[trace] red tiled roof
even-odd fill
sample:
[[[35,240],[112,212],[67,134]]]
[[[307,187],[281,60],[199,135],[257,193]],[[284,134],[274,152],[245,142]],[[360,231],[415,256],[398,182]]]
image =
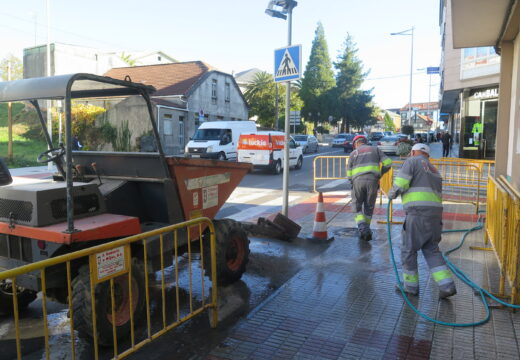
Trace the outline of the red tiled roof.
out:
[[[110,70],[103,75],[118,79],[124,80],[126,76],[130,77],[131,81],[154,86],[158,91],[153,96],[180,95],[186,95],[193,86],[200,79],[208,72],[216,69],[201,61],[192,61],[190,62],[184,62],[143,66],[116,68]]]

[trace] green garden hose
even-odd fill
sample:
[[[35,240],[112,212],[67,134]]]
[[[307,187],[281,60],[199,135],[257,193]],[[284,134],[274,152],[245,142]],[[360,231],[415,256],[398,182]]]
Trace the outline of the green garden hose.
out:
[[[488,291],[482,288],[469,278],[463,271],[458,268],[449,260],[448,255],[453,252],[461,248],[467,237],[471,232],[479,230],[483,228],[482,222],[479,219],[476,226],[466,229],[444,230],[443,233],[449,233],[462,232],[463,234],[458,245],[453,248],[446,251],[442,255],[451,271],[462,281],[479,293],[480,296],[486,310],[486,314],[485,318],[479,321],[467,323],[452,323],[434,319],[423,313],[412,304],[408,298],[400,279],[392,245],[390,217],[391,201],[389,200],[387,208],[387,223],[388,241],[390,249],[390,254],[392,263],[398,286],[408,306],[417,314],[427,320],[440,325],[456,327],[469,327],[481,325],[489,321],[491,313],[486,297],[488,297],[505,306],[513,308],[520,308],[520,305],[514,305],[497,298]]]

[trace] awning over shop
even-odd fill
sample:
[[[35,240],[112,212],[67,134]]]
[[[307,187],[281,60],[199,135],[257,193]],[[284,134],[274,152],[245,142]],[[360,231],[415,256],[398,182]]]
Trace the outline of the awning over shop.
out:
[[[461,90],[457,89],[459,90],[454,90],[444,91],[442,95],[441,106],[440,111],[443,113],[453,113],[455,109],[455,105],[458,99]]]
[[[502,28],[504,23],[508,18],[511,0],[447,0],[451,2],[451,10],[453,33],[453,48],[460,48],[479,47],[488,46],[495,46],[501,34]]]

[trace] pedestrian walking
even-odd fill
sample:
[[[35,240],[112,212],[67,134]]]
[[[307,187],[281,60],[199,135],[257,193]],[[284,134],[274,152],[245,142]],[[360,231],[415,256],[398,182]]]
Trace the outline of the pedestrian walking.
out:
[[[449,156],[452,144],[452,138],[451,134],[448,133],[450,132],[444,132],[441,139],[443,146],[443,157],[447,157]]]
[[[417,252],[421,250],[430,270],[432,276],[439,287],[439,298],[445,298],[456,294],[456,288],[452,276],[440,251],[438,245],[441,240],[443,207],[442,202],[442,179],[438,171],[429,161],[430,147],[424,144],[417,144],[412,147],[411,157],[406,160],[396,177],[392,188],[388,195],[389,199],[394,199],[400,194],[406,215],[401,237],[401,254],[404,288],[405,292],[412,295],[419,295],[419,282],[417,258]]]
[[[376,146],[369,146],[367,138],[361,135],[357,135],[353,140],[354,149],[350,155],[347,168],[347,176],[352,185],[352,202],[355,208],[356,215],[355,220],[359,230],[361,239],[368,241],[372,239],[372,233],[370,229],[370,225],[377,197],[377,193],[379,188],[379,178],[391,168],[392,160],[388,157]]]
[[[83,147],[81,143],[80,144],[78,136],[79,135],[75,134],[72,139],[72,150],[81,150],[82,146]]]

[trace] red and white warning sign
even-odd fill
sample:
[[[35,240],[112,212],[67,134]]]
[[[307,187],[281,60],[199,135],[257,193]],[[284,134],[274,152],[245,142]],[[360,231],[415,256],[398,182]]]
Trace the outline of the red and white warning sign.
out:
[[[103,281],[122,274],[128,272],[129,254],[127,245],[115,248],[91,256],[91,265],[94,265],[96,277],[98,281]]]

